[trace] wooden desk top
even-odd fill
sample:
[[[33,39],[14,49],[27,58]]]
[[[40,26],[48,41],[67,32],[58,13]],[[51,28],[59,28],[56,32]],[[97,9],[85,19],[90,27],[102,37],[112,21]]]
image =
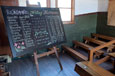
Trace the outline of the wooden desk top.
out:
[[[79,76],[115,76],[115,75],[104,69],[97,65],[93,63],[91,63],[87,61],[83,62],[78,62],[75,67],[75,71],[79,74],[81,75]]]
[[[109,53],[109,55],[115,58],[115,52],[113,53]]]

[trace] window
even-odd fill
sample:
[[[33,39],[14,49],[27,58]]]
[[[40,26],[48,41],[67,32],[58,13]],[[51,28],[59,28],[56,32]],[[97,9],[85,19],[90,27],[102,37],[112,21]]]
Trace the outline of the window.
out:
[[[38,5],[38,2],[40,2],[41,7],[45,7],[58,8],[60,9],[61,17],[64,24],[70,24],[74,23],[74,18],[75,4],[75,0],[29,0],[29,4],[32,5]]]
[[[35,6],[46,7],[50,7],[50,0],[27,0],[27,6]]]
[[[56,8],[57,6],[60,10],[61,16],[64,23],[74,23],[74,2],[75,4],[74,0],[56,0]]]
[[[29,0],[29,3],[34,5],[38,5],[39,1],[41,6],[42,7],[47,7],[47,5],[46,0]]]

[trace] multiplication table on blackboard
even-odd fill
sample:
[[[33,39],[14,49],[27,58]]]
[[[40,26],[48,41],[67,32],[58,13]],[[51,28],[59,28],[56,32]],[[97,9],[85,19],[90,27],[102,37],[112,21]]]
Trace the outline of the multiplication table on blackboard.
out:
[[[20,56],[34,51],[55,46],[56,45],[60,44],[66,41],[63,25],[60,15],[59,9],[57,8],[45,8],[27,7],[15,7],[3,6],[1,7],[3,15],[6,28],[6,32],[7,31],[10,44],[13,56],[14,57]]]

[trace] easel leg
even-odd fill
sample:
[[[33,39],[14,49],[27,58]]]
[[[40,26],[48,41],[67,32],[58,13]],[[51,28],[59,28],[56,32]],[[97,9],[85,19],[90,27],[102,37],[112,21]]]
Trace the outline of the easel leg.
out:
[[[62,64],[61,63],[57,52],[56,47],[53,47],[53,49],[55,52],[58,62],[60,66],[61,70],[63,70]]]
[[[39,66],[38,62],[37,58],[38,60],[37,56],[37,52],[34,52],[34,58],[36,66],[37,72],[37,76],[40,76],[39,70]]]

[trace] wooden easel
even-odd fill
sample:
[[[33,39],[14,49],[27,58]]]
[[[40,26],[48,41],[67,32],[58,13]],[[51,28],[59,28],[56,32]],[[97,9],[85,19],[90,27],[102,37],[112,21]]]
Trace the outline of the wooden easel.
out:
[[[49,55],[55,53],[59,64],[61,70],[63,70],[63,68],[60,61],[56,47],[53,47],[53,49],[51,51],[40,54],[37,54],[37,50],[35,53],[34,51],[34,58],[36,66],[37,72],[37,76],[40,76],[39,70],[39,66],[38,59],[39,58]]]

